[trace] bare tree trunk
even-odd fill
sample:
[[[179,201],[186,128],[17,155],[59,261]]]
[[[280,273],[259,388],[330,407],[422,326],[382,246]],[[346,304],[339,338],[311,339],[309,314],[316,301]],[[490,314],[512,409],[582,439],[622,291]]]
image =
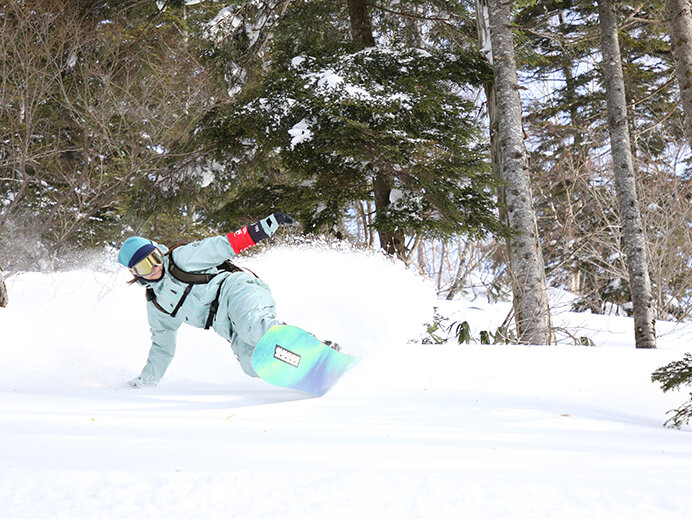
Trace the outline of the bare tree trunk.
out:
[[[616,12],[614,0],[598,0],[603,56],[603,72],[607,95],[608,121],[611,143],[611,150],[622,228],[633,308],[635,332],[635,343],[637,348],[656,348],[654,303],[649,276],[646,239],[637,196],[633,161],[630,145],[624,83],[617,29]]]
[[[507,222],[514,234],[508,240],[509,264],[511,274],[517,335],[522,343],[537,344],[550,344],[552,336],[550,314],[543,259],[538,241],[522,124],[522,117],[510,16],[511,0],[488,0],[488,17],[492,49],[498,126],[499,162],[502,178],[505,182],[504,192]]]
[[[678,81],[683,109],[686,137],[692,149],[692,15],[689,0],[666,0],[665,11],[670,34],[671,44],[675,65],[676,76]]]
[[[4,282],[4,278],[2,273],[2,269],[0,267],[0,307],[6,307],[8,302],[8,296],[6,287]]]
[[[381,247],[388,254],[395,256],[402,260],[406,259],[406,252],[405,237],[403,232],[399,230],[378,229],[378,233],[380,241]],[[377,173],[373,181],[373,187],[375,203],[375,210],[378,215],[387,209],[391,203],[390,194],[391,196],[393,182],[386,173]]]
[[[491,147],[491,159],[493,175],[497,178],[502,178],[501,168],[499,162],[498,133],[498,125],[494,82],[486,82],[484,86],[486,97],[486,108],[489,120],[489,131]],[[488,18],[488,0],[476,0],[476,15],[477,31],[481,55],[488,60],[491,65],[493,64],[493,58],[489,25]]]

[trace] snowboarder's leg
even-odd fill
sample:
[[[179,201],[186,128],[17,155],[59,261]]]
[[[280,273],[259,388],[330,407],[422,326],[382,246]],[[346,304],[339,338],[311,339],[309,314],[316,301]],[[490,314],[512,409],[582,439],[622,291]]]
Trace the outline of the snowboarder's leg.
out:
[[[257,344],[263,335],[274,325],[281,324],[276,318],[276,306],[268,286],[260,280],[254,278],[252,282],[235,284],[230,290],[229,315],[232,323],[233,331],[231,342],[232,348],[244,372],[253,377],[258,376],[251,364],[252,355]]]

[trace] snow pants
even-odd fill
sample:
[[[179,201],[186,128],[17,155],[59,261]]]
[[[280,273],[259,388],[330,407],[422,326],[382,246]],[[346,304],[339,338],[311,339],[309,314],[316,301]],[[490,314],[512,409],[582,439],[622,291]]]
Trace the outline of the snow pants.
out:
[[[276,305],[268,285],[261,280],[250,274],[244,272],[235,274],[227,279],[224,284],[221,298],[226,304],[221,307],[220,312],[224,306],[230,322],[230,336],[231,346],[244,372],[249,375],[254,377],[258,376],[251,364],[252,355],[256,346],[260,339],[272,326],[282,323],[276,319]],[[226,338],[226,330],[218,330],[215,324],[218,333]]]

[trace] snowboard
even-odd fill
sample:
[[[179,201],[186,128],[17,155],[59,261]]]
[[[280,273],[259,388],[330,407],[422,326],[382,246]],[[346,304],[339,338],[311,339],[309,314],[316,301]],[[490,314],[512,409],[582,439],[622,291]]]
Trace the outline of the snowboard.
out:
[[[251,360],[253,368],[262,379],[274,385],[296,389],[320,397],[329,390],[345,372],[358,362],[357,358],[332,349],[301,328],[288,325],[277,325],[270,328],[261,338],[255,349]]]

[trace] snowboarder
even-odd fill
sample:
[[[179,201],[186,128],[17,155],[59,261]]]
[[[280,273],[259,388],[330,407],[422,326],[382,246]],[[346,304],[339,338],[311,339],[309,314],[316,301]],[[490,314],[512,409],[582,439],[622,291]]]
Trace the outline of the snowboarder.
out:
[[[127,383],[132,387],[155,386],[161,379],[175,355],[177,329],[184,323],[201,328],[213,328],[219,335],[228,340],[244,372],[253,377],[258,377],[251,363],[252,354],[258,342],[271,326],[283,324],[276,319],[276,308],[268,285],[253,274],[230,263],[230,258],[274,234],[280,226],[295,224],[293,219],[284,213],[276,212],[268,217],[228,235],[215,236],[170,249],[142,237],[128,237],[122,245],[118,257],[119,263],[128,268],[135,277],[134,282],[146,287],[148,318],[151,330],[152,343],[147,362],[140,375]]]

